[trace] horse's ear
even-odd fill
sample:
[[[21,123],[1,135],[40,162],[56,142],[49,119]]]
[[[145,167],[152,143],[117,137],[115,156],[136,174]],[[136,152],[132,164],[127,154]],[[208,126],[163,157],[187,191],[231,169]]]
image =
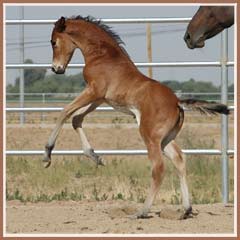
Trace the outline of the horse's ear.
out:
[[[66,27],[65,23],[65,19],[66,18],[62,17],[55,23],[55,30],[59,32],[63,32],[64,31]]]

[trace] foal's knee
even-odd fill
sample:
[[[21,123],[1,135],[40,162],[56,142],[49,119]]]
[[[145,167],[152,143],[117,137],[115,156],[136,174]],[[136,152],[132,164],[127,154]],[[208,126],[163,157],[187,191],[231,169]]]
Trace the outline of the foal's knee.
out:
[[[82,127],[83,117],[80,115],[76,115],[78,116],[74,116],[72,120],[72,127],[76,130],[78,128]]]

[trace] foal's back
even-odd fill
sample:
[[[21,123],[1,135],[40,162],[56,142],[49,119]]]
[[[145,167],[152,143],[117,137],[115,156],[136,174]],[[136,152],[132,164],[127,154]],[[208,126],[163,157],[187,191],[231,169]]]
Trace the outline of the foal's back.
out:
[[[91,64],[91,71],[94,72],[94,76],[98,75],[97,81],[99,86],[100,81],[101,83],[101,87],[105,86],[104,87],[106,91],[105,96],[106,100],[116,101],[120,104],[129,105],[133,105],[137,107],[142,110],[144,106],[144,102],[153,106],[157,109],[163,105],[172,105],[176,107],[178,100],[174,93],[171,89],[157,81],[150,78],[141,73],[127,55],[119,49],[118,52],[116,50],[114,56],[110,54],[106,54],[104,57],[104,62],[96,60],[95,64]],[[91,79],[88,74],[87,79]]]

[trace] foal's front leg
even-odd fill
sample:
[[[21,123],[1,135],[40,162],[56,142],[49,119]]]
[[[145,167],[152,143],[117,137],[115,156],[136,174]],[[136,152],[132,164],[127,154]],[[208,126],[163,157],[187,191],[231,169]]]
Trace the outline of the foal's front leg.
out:
[[[104,164],[100,156],[95,153],[93,148],[91,146],[83,130],[82,125],[84,118],[87,114],[95,110],[102,102],[103,101],[97,101],[99,102],[94,102],[88,105],[83,108],[79,109],[76,113],[77,115],[74,116],[72,120],[72,125],[74,129],[78,134],[82,143],[82,147],[85,155],[89,157],[98,165],[104,165]]]
[[[56,140],[65,121],[77,110],[91,103],[92,102],[96,101],[97,97],[97,95],[94,90],[89,87],[87,87],[83,92],[68,105],[65,107],[57,121],[56,125],[51,134],[49,138],[48,142],[45,147],[45,152],[43,161],[48,163],[45,167],[49,167],[51,163],[51,153],[54,147]]]

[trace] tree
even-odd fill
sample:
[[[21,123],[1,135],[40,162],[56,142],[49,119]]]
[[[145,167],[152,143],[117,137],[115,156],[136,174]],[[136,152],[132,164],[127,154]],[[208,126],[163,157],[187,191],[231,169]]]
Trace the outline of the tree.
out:
[[[181,89],[181,83],[177,81],[173,80],[166,80],[168,81],[164,81],[161,83],[167,86],[173,90],[176,91]]]
[[[30,88],[28,88],[28,92],[32,92],[32,93],[36,92],[41,93],[57,93],[55,92],[62,93],[68,93],[81,92],[81,91],[85,86],[85,82],[82,73],[79,73],[75,75],[69,75],[71,76],[52,74],[47,76],[43,79],[34,82]]]
[[[232,84],[228,86],[228,92],[234,92],[234,84]]]
[[[39,80],[43,80],[45,77],[47,71],[48,70],[39,68],[34,69],[33,68],[29,69],[24,69],[24,85],[26,90],[31,87],[34,83],[35,82]],[[19,89],[20,79],[18,76],[15,81],[15,86]],[[23,62],[26,64],[32,64],[34,63],[31,59],[27,59]]]
[[[32,93],[54,93],[58,92],[63,93],[70,93],[79,92],[86,86],[83,76],[82,72],[81,72],[77,74],[68,76],[66,75],[58,75],[56,74],[46,75],[46,69],[25,69],[24,74],[25,92]],[[20,92],[19,91],[19,85],[20,79],[18,76],[15,81],[15,85],[11,84],[7,85],[7,92],[14,93]],[[24,63],[31,64],[34,62],[30,59],[26,59]]]
[[[30,86],[35,82],[39,80],[43,80],[45,77],[47,70],[43,68],[44,69],[40,68],[35,68],[37,69],[30,68],[32,69],[25,69],[24,72],[24,79],[25,87],[29,87]],[[30,59],[28,59],[23,63],[27,64],[31,64],[35,63]]]
[[[213,85],[212,82],[209,82],[197,81],[192,78],[187,81],[183,82],[173,81],[167,81],[161,82],[171,88],[174,91],[181,90],[181,92],[217,92],[218,90],[218,88]]]

